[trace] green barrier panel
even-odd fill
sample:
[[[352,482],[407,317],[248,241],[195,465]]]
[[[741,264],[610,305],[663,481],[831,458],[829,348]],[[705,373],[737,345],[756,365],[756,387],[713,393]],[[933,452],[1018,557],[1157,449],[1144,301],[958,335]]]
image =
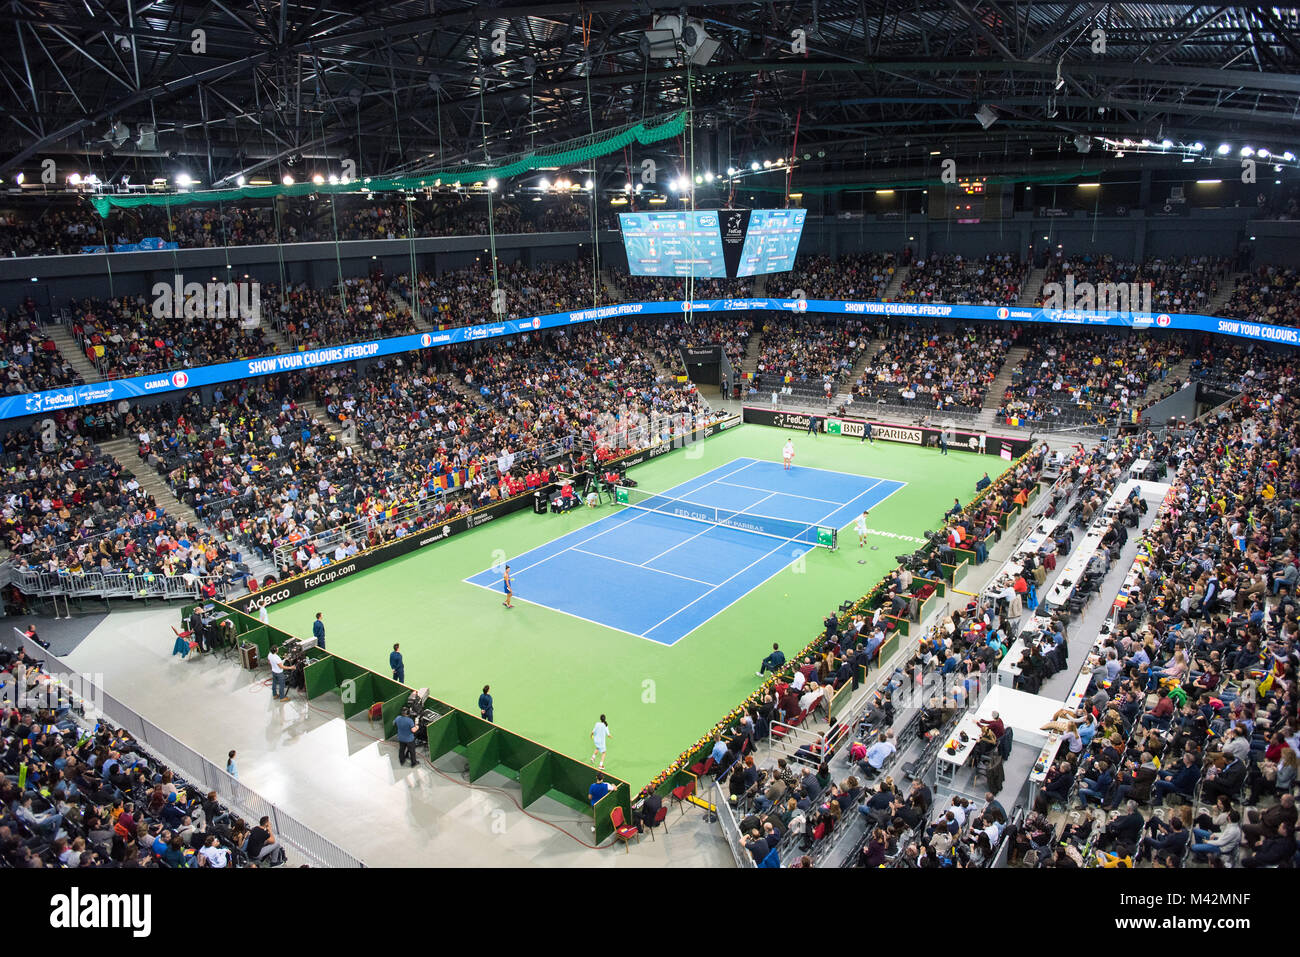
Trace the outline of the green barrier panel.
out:
[[[918,607],[918,622],[924,621],[926,617],[939,601],[939,596],[936,591],[927,598],[919,602]]]
[[[960,548],[955,548],[952,550],[958,557],[962,558],[972,565],[978,564],[977,560],[977,556],[975,552],[971,550]]]
[[[852,697],[852,683],[848,683],[835,693],[831,701],[829,711],[830,716],[837,717],[840,713],[848,704]]]
[[[459,729],[459,744],[467,745],[487,732],[496,728],[495,725],[478,717],[456,709]]]
[[[695,776],[685,769],[679,769],[668,776],[654,791],[662,798],[668,798],[676,787],[696,782]]]
[[[371,676],[370,672],[363,672],[357,676],[343,679],[340,683],[340,693],[343,704],[343,718],[350,718],[360,713],[365,713],[375,701],[370,683]]]
[[[547,749],[537,743],[513,733],[503,728],[498,728],[500,735],[500,763],[507,767],[517,771],[546,753]]]
[[[250,642],[257,646],[257,656],[259,661],[265,661],[267,655],[271,654],[271,640],[267,633],[266,625],[260,623],[239,636],[239,643]]]
[[[897,634],[893,634],[888,637],[878,650],[876,660],[879,666],[884,664],[895,652],[899,645],[899,638]]]
[[[535,758],[519,768],[518,780],[522,791],[522,804],[525,808],[544,796],[550,790],[551,784],[550,763],[551,753],[544,751]]]
[[[372,672],[372,686],[376,696],[376,700],[386,700],[403,694],[409,697],[412,689],[386,676]]]
[[[409,698],[409,693],[405,692],[383,701],[382,715],[383,725],[383,735],[385,739],[393,737],[395,733],[395,719],[401,712],[406,702]],[[372,687],[375,682],[372,675]]]
[[[492,728],[466,745],[466,755],[468,759],[468,778],[471,782],[476,780],[499,765],[500,745],[500,730]]]
[[[625,783],[620,783],[595,805],[592,812],[595,826],[595,841],[598,845],[613,835],[614,827],[610,816],[615,807],[622,807],[624,814],[624,824],[631,824],[630,797],[630,787]]]
[[[1013,506],[1011,510],[999,517],[999,524],[1003,530],[1007,530],[1014,522],[1020,508],[1019,506]]]
[[[336,665],[336,673],[340,687],[346,679],[355,679],[364,674],[369,675],[373,674],[369,670],[345,658],[335,657]]]
[[[454,750],[459,742],[459,729],[456,711],[442,712],[440,717],[427,728],[427,734],[431,760],[435,760]]]
[[[307,696],[309,700],[324,694],[336,691],[339,686],[336,670],[336,659],[326,656],[304,667],[304,681]]]
[[[965,578],[970,566],[966,561],[961,561],[954,567],[952,580],[954,585],[960,582]]]

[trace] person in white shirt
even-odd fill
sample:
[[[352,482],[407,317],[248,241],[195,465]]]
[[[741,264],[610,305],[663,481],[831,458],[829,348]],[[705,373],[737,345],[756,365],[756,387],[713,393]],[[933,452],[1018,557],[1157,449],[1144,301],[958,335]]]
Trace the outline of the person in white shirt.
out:
[[[209,867],[226,868],[229,862],[229,851],[218,844],[218,838],[214,835],[209,835],[204,846],[199,852],[200,856],[204,859]]]
[[[283,659],[278,654],[279,649],[277,645],[271,647],[268,657],[268,661],[272,674],[272,686],[273,700],[289,700],[287,689],[287,677],[284,667]]]
[[[790,469],[794,454],[794,448],[792,440],[787,440],[783,450],[783,461],[785,470]]]
[[[856,521],[855,526],[859,539],[859,548],[864,547],[867,540],[867,528],[868,510],[864,510],[861,515]]]

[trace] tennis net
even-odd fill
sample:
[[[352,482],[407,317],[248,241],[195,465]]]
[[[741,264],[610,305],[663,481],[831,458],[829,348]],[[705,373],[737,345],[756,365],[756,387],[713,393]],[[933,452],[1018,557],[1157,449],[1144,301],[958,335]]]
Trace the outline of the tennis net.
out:
[[[837,528],[809,524],[739,511],[716,508],[634,488],[618,485],[615,496],[616,503],[634,508],[656,512],[692,521],[835,550],[837,546]]]

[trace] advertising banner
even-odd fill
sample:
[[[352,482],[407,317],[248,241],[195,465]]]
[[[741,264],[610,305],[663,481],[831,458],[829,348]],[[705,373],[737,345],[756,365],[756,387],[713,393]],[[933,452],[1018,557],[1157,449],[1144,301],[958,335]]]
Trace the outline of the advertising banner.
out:
[[[776,299],[736,299],[677,302],[645,302],[627,303],[430,332],[213,365],[0,398],[0,420],[190,388],[324,365],[461,343],[480,341],[613,318],[693,312],[764,311],[986,321],[1010,321],[1213,333],[1269,343],[1300,345],[1300,328],[1189,314],[1102,313],[1017,307],[992,307],[922,303],[895,303]]]

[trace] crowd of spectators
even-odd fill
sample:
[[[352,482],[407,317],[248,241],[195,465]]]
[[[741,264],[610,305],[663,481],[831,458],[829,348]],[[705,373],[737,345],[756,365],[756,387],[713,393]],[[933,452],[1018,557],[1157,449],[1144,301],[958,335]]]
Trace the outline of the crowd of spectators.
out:
[[[212,581],[219,591],[244,579],[241,557],[224,540],[169,514],[140,484],[135,475],[87,437],[136,427],[136,416],[129,412],[124,416],[110,407],[92,407],[81,412],[55,413],[52,436],[42,424],[10,431],[4,436],[5,500],[2,515],[6,548],[20,570],[56,573],[100,572],[133,575],[192,575],[195,581]]]
[[[1010,253],[1001,253],[970,260],[960,255],[934,256],[914,261],[899,290],[898,299],[905,302],[967,304],[990,306],[1012,305],[1018,301],[1030,270],[1029,266]]]
[[[385,196],[369,199],[357,194],[321,198],[299,197],[284,201],[278,215],[271,201],[230,202],[218,206],[188,205],[113,210],[103,219],[86,201],[0,213],[0,256],[11,257],[77,254],[87,247],[138,243],[146,238],[174,242],[182,249],[286,243],[415,238],[489,234],[487,199],[478,196],[440,193],[432,195],[417,194],[411,201]],[[591,230],[589,205],[563,197],[545,200],[526,216],[521,205],[507,199],[496,199],[492,209],[492,231],[501,234]],[[608,217],[601,228],[612,227]]]
[[[1055,257],[1048,263],[1043,284],[1054,283],[1064,285],[1068,277],[1073,277],[1075,285],[1089,282],[1094,288],[1102,283],[1139,285],[1138,298],[1129,300],[1129,311],[1142,311],[1147,309],[1142,287],[1148,283],[1150,288],[1150,312],[1184,312],[1205,314],[1232,269],[1233,260],[1221,257],[1152,258],[1141,263],[1119,260],[1109,254],[1097,255],[1085,254],[1074,257]],[[1043,305],[1043,291],[1039,289],[1036,304]]]
[[[1180,337],[1144,333],[1057,330],[1027,338],[1027,353],[1012,371],[1012,380],[1002,398],[997,416],[1037,422],[1068,424],[1106,424],[1134,411],[1152,383],[1164,380],[1183,357],[1187,344]]]
[[[273,284],[264,291],[263,311],[283,333],[293,347],[309,349],[325,345],[403,335],[417,331],[408,304],[391,296],[390,283],[381,274],[370,278],[355,277],[344,280],[341,288],[337,285],[324,289],[312,289],[304,283],[281,290]],[[402,275],[392,282],[400,289],[407,280]]]
[[[1300,326],[1300,268],[1276,266],[1262,266],[1239,278],[1228,301],[1220,311],[1223,316],[1257,322],[1289,326]]]
[[[862,318],[782,317],[764,323],[756,369],[758,390],[764,392],[797,385],[831,396],[871,343],[874,326]]]
[[[1172,490],[1139,547],[1149,557],[1110,629],[1097,640],[1102,660],[1079,710],[1056,716],[1067,746],[1050,769],[1038,803],[1016,843],[1018,861],[1049,866],[1233,865],[1244,867],[1295,866],[1296,758],[1300,745],[1300,720],[1297,716],[1298,621],[1295,595],[1300,524],[1294,498],[1300,490],[1300,463],[1291,456],[1297,439],[1297,381],[1286,374],[1249,386],[1238,402],[1203,422],[1171,434],[1161,455],[1174,471]],[[1056,825],[1050,818],[1051,806],[1076,804],[1080,810]],[[1094,804],[1110,814],[1093,815]]]
[[[91,722],[82,713],[82,703],[61,690],[39,660],[0,648],[0,686],[11,692],[0,699],[0,816],[0,862],[13,868],[111,868],[115,867],[224,868],[284,864],[288,853],[275,837],[266,818],[251,828],[222,804],[213,790],[202,794],[146,753],[130,734],[103,721]]]
[[[14,395],[68,385],[82,384],[82,378],[59,351],[55,342],[45,331],[44,324],[33,300],[28,296],[11,311],[0,306],[0,372],[3,376],[0,394]]]
[[[898,267],[897,257],[892,253],[845,254],[834,258],[823,255],[807,255],[797,257],[791,272],[768,275],[766,282],[766,295],[772,298],[791,298],[797,290],[803,290],[803,298],[808,299],[873,301],[883,299],[885,291]]]
[[[106,378],[133,376],[272,354],[279,350],[261,327],[238,316],[221,317],[214,315],[178,318],[156,316],[152,298],[141,295],[101,299],[89,298],[71,303],[69,330],[88,358]]]
[[[851,390],[855,402],[876,402],[964,412],[979,410],[990,382],[995,379],[1005,360],[1007,352],[1016,340],[1018,329],[967,327],[953,333],[943,333],[932,327],[911,323],[892,330],[882,340],[881,348],[867,363]]]

